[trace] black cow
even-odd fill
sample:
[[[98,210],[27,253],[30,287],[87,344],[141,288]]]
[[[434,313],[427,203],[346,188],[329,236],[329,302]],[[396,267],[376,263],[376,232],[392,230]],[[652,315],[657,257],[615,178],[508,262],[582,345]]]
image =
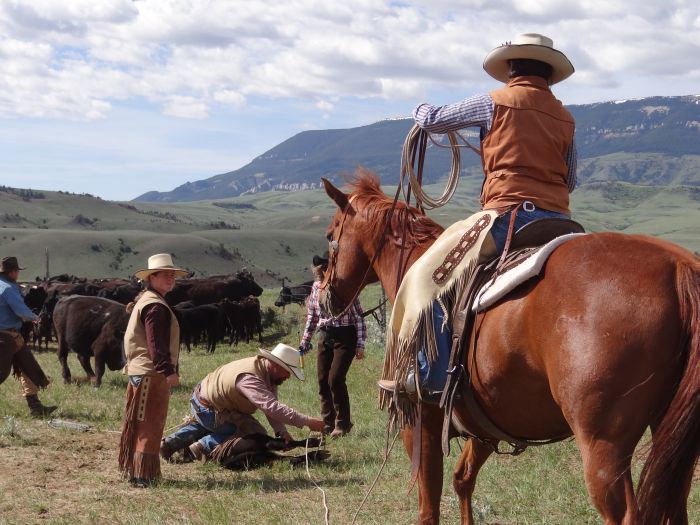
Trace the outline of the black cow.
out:
[[[143,288],[141,286],[134,284],[123,284],[112,289],[104,288],[98,292],[97,296],[113,300],[125,305],[133,301]]]
[[[24,293],[23,298],[24,302],[35,314],[41,310],[48,295],[45,287],[41,285],[34,285],[24,289],[23,292]]]
[[[188,352],[191,350],[191,344],[197,341],[202,334],[206,337],[206,350],[209,354],[214,352],[218,341],[224,332],[226,320],[223,310],[215,304],[207,304],[188,307],[183,307],[179,305],[173,309],[178,321],[180,328],[180,337],[181,343],[184,343]]]
[[[62,375],[65,383],[71,383],[71,374],[67,364],[67,355],[70,350],[76,352],[79,362],[96,387],[100,387],[106,364],[110,370],[120,370],[126,362],[123,346],[124,335],[129,318],[124,306],[120,303],[99,297],[78,296],[62,297],[57,303],[53,312],[53,321],[58,343],[58,358],[62,368]],[[90,356],[95,356],[95,373],[90,364]]]
[[[233,276],[219,276],[196,279],[178,280],[171,291],[166,294],[165,299],[171,306],[186,301],[191,301],[197,305],[218,303],[224,299],[235,301],[251,295],[260,296],[263,290],[254,280],[250,272],[242,271]]]
[[[308,281],[299,285],[291,286],[282,286],[278,297],[275,301],[275,306],[282,307],[293,303],[300,304],[304,304],[308,296],[310,295],[313,281]]]

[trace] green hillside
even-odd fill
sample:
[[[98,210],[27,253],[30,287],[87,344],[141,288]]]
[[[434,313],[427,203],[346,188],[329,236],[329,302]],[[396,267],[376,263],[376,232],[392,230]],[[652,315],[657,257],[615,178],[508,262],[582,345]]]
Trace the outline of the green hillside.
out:
[[[105,201],[91,196],[52,192],[35,192],[29,197],[18,191],[0,191],[0,255],[17,255],[27,270],[21,275],[26,281],[45,274],[45,254],[48,249],[51,275],[66,273],[87,277],[128,276],[144,265],[148,255],[159,252],[173,252],[177,263],[202,275],[231,273],[247,267],[264,287],[277,287],[283,279],[301,281],[310,278],[309,266],[312,255],[325,249],[324,231],[336,207],[322,189],[299,192],[274,191],[227,199],[186,203],[122,203]],[[658,235],[700,253],[700,189],[696,186],[645,186],[613,181],[585,183],[573,193],[572,202],[574,217],[590,231],[612,230]],[[436,221],[446,226],[477,210],[481,178],[475,173],[462,178],[456,195],[447,207],[429,212]],[[442,190],[442,184],[427,186],[429,194],[438,195]],[[385,191],[393,193],[394,187],[386,186]]]

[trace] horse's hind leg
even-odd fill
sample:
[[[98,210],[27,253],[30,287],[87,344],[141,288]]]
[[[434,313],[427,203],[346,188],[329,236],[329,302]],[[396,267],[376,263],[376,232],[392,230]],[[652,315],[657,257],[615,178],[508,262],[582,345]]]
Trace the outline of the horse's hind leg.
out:
[[[575,436],[582,456],[585,481],[591,499],[604,521],[606,525],[620,524],[629,525],[636,523],[637,506],[633,486],[631,474],[631,458],[636,444],[627,444],[607,438],[596,438],[590,435]]]
[[[453,475],[453,486],[459,500],[461,515],[461,523],[464,525],[474,525],[473,519],[472,498],[476,483],[476,479],[480,469],[484,463],[492,453],[492,449],[485,445],[472,439],[468,439],[465,443],[465,446],[456,466]]]

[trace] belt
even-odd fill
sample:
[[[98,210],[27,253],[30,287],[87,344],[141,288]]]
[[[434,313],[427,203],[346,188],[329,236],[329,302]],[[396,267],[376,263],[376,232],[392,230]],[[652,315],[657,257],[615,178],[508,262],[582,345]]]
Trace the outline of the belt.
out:
[[[201,391],[201,383],[198,383],[194,390],[194,396],[199,403],[204,407],[209,409],[213,408],[212,407],[206,399],[202,396]]]
[[[328,332],[336,330],[342,330],[355,329],[355,325],[354,324],[352,325],[330,326],[325,326],[318,329],[324,331]]]

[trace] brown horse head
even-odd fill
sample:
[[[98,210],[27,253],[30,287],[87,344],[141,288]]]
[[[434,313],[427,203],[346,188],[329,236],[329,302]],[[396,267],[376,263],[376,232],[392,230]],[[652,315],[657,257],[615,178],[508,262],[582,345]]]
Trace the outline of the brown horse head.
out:
[[[395,256],[395,250],[383,250],[386,243],[399,247],[404,258],[402,263],[406,269],[444,229],[415,208],[387,197],[381,189],[379,178],[375,173],[360,167],[348,182],[352,192],[346,194],[325,178],[321,179],[327,194],[337,204],[338,209],[326,230],[326,237],[329,242],[329,265],[322,285],[320,299],[325,308],[335,316],[349,306],[362,288],[381,279],[391,300],[395,296],[399,282],[385,283],[381,275],[392,273],[401,262]]]

